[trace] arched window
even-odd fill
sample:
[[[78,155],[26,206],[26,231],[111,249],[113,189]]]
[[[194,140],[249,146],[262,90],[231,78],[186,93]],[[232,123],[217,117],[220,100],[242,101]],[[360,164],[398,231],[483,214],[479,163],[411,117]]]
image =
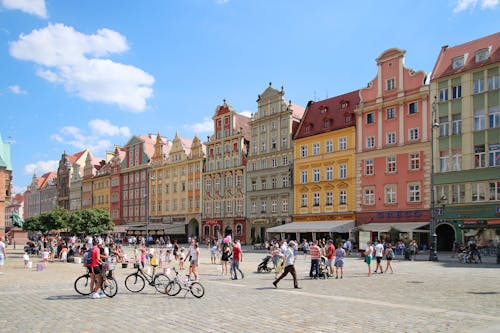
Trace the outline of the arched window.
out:
[[[210,237],[210,229],[209,225],[205,225],[204,228],[204,233],[203,231],[204,237],[205,239],[209,239]]]
[[[242,236],[242,233],[243,229],[242,224],[237,224],[236,227],[236,236]]]

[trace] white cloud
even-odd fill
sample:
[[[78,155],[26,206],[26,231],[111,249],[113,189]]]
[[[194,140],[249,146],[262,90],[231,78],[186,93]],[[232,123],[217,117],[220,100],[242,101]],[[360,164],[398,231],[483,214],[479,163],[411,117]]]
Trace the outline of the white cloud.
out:
[[[11,93],[16,94],[27,94],[27,92],[25,90],[21,89],[21,87],[17,85],[11,85],[13,86],[9,86],[8,89],[9,89]]]
[[[252,113],[251,111],[242,111],[244,112],[240,112],[239,114],[247,117],[251,117]]]
[[[2,5],[7,9],[14,10],[20,10],[24,12],[29,14],[38,16],[42,18],[47,18],[47,13],[46,9],[45,0],[1,0]]]
[[[35,174],[38,176],[40,176],[46,173],[51,171],[56,172],[58,167],[59,161],[55,160],[50,160],[48,161],[38,161],[34,163],[29,164],[24,167],[24,173],[27,175],[31,175]]]
[[[118,136],[123,137],[127,137],[131,136],[129,127],[120,127],[112,124],[107,120],[95,119],[88,122],[89,131],[85,131],[75,126],[66,126],[60,129],[58,133],[51,135],[51,139],[59,143],[71,146],[79,150],[88,149],[97,154],[103,153],[107,150],[112,148],[112,142],[108,138]]]
[[[211,132],[213,132],[213,128],[214,124],[212,119],[205,117],[202,122],[197,123],[193,124],[184,125],[184,128],[188,129],[192,131],[197,134]]]
[[[87,101],[94,101],[117,105],[121,108],[137,112],[145,111],[147,101],[153,94],[152,86],[155,80],[153,76],[134,66],[119,63],[103,58],[115,53],[126,52],[129,48],[125,37],[119,33],[108,29],[101,29],[92,35],[85,35],[68,26],[61,24],[49,24],[47,27],[33,31],[27,35],[22,34],[18,40],[10,43],[10,54],[17,59],[31,61],[41,66],[37,71],[37,75],[50,82],[63,84],[67,91],[71,92]]]
[[[476,7],[479,2],[481,9],[494,9],[500,4],[500,0],[457,0],[456,5],[453,10],[454,14],[468,9],[472,10]]]

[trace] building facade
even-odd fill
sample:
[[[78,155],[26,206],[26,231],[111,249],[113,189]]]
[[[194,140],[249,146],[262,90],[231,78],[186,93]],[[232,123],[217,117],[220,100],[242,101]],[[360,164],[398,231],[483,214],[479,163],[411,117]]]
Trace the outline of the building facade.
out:
[[[250,118],[237,113],[225,100],[223,105],[217,106],[213,117],[214,133],[205,144],[207,154],[205,168],[203,175],[203,189],[202,238],[204,242],[227,235],[232,235],[233,239],[239,239],[243,244],[251,242],[249,230],[245,216],[245,196],[246,168],[250,137],[249,128]]]
[[[267,238],[266,233],[267,228],[291,222],[293,211],[293,189],[292,185],[293,163],[293,131],[297,129],[304,112],[303,108],[284,100],[285,93],[283,89],[279,90],[273,88],[270,83],[268,88],[257,97],[258,109],[252,116],[249,124],[251,133],[250,148],[248,156],[246,175],[246,215],[250,229],[250,238],[253,242],[257,240],[262,241]]]
[[[448,248],[453,241],[464,242],[473,237],[478,241],[480,246],[486,246],[489,242],[498,238],[500,234],[500,94],[499,86],[500,68],[500,32],[492,35],[452,47],[446,46],[442,48],[435,64],[431,79],[431,96],[435,97],[435,121],[439,124],[433,144],[434,151],[436,207],[438,248]]]
[[[356,109],[357,125],[357,178],[359,179],[357,191],[357,223],[361,230],[378,233],[376,237],[381,238],[381,233],[389,232],[392,227],[401,232],[410,232],[409,237],[418,238],[419,244],[428,244],[429,238],[428,226],[430,221],[429,209],[430,197],[430,135],[429,87],[425,84],[426,74],[421,71],[414,71],[405,67],[404,59],[405,51],[398,49],[387,49],[377,59],[377,75],[366,87],[360,90],[360,106]]]
[[[80,170],[74,168],[75,163],[81,165],[84,163],[86,158],[89,153],[88,149],[80,152],[78,152],[72,155],[67,155],[65,151],[61,156],[57,172],[57,181],[58,197],[57,202],[58,206],[63,208],[70,211],[70,187],[71,181],[75,172],[78,173]]]
[[[4,143],[0,135],[0,236],[5,237],[5,228],[6,224],[5,215],[6,208],[10,203],[11,199],[12,179],[12,167],[10,147],[10,143]]]

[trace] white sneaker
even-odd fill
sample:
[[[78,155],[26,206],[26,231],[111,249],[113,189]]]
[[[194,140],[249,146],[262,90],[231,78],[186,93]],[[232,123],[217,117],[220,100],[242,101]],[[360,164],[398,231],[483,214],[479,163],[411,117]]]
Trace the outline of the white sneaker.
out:
[[[100,293],[94,293],[92,297],[92,299],[99,299],[102,297],[98,294]]]
[[[88,296],[89,298],[93,298],[94,294],[94,292],[90,293]]]

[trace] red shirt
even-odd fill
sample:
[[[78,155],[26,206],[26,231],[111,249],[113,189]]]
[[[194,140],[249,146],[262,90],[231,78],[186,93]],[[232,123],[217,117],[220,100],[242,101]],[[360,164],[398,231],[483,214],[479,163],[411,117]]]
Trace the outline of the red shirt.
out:
[[[233,260],[240,260],[241,258],[241,249],[237,246],[233,246],[232,250],[233,256]]]
[[[335,248],[333,244],[330,244],[327,248],[327,250],[326,255],[327,259],[333,259],[335,256]]]
[[[93,246],[92,251],[92,263],[91,267],[94,267],[99,266],[100,250],[98,246]]]

